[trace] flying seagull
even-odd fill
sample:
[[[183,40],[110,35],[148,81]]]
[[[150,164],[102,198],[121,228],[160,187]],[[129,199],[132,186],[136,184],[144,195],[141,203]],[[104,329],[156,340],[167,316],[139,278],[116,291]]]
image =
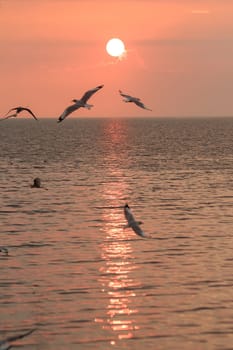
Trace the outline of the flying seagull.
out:
[[[87,104],[87,102],[92,95],[102,88],[103,88],[104,85],[99,85],[97,87],[87,91],[84,94],[81,98],[80,100],[74,99],[71,101],[75,103],[69,106],[68,106],[60,116],[57,121],[58,123],[63,121],[67,116],[76,110],[82,107],[85,108],[90,109],[94,106],[90,104]]]
[[[33,332],[35,331],[35,329],[31,329],[33,330],[28,331],[25,333],[21,333],[21,334],[9,337],[3,340],[0,340],[0,350],[6,350],[10,349],[13,345],[10,343],[15,341],[19,339],[20,339],[29,335]]]
[[[125,217],[128,223],[124,228],[132,228],[133,231],[138,235],[142,237],[148,237],[142,230],[140,226],[143,222],[139,221],[136,221],[132,213],[130,208],[127,203],[126,203],[124,207],[124,211]]]
[[[123,101],[127,103],[129,102],[133,102],[134,103],[138,106],[142,108],[147,110],[152,111],[152,110],[148,108],[142,103],[140,99],[129,95],[124,94],[120,89],[119,92],[122,97],[123,97]]]
[[[35,120],[39,120],[37,118],[32,111],[28,108],[19,106],[19,107],[12,108],[8,111],[3,119],[0,120],[3,120],[8,119],[13,117],[17,117],[17,115],[23,111],[25,111],[31,114]],[[15,111],[15,113],[10,115],[7,114],[11,112],[11,111]]]

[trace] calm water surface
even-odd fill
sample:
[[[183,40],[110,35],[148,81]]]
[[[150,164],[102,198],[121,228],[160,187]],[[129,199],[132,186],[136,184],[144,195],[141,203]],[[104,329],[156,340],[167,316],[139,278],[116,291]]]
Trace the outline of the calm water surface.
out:
[[[9,256],[0,255],[0,339],[10,335],[36,327],[36,332],[15,344],[27,349],[51,350],[78,349],[135,349],[180,350],[213,349],[226,350],[233,349],[233,233],[233,119],[222,118],[210,119],[70,119],[58,125],[55,120],[44,120],[20,119],[4,121],[0,125],[0,180],[1,198],[0,217],[1,245],[8,248]],[[144,222],[143,227],[145,232],[151,234],[152,239],[143,239],[137,236],[129,229],[123,229],[125,222],[122,208],[125,202],[129,203],[136,218]],[[40,177],[47,190],[29,187],[35,177]]]

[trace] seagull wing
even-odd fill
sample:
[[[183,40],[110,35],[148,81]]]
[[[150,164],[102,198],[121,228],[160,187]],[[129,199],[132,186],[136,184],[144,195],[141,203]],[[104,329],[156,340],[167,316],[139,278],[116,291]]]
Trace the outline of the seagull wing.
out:
[[[59,117],[57,122],[61,122],[70,114],[81,107],[82,106],[80,106],[75,103],[75,104],[68,106],[60,116],[61,117]]]
[[[152,111],[152,110],[148,108],[139,100],[134,100],[133,102],[138,106],[144,109]]]
[[[11,111],[16,110],[17,110],[18,107],[14,107],[16,108],[11,108],[4,116],[4,117],[8,115]]]
[[[17,113],[13,113],[15,114],[12,114],[1,119],[0,120],[1,121],[14,117],[17,117]]]
[[[0,342],[0,350],[5,350],[10,349],[12,345],[11,346],[11,342],[12,342],[27,336],[28,335],[29,335],[37,329],[33,329],[31,330],[21,334],[9,337],[1,341]]]
[[[37,118],[32,111],[28,108],[26,108],[22,107],[22,110],[24,110],[31,114],[35,120],[39,120]]]
[[[129,95],[127,95],[121,92],[123,91],[119,90],[120,95],[125,98],[131,100],[133,97]]]
[[[119,90],[120,95],[125,98],[130,102],[135,102],[136,104],[136,101],[140,101],[140,98],[134,97],[133,96],[122,93],[122,92],[123,91]]]
[[[85,104],[92,95],[102,88],[103,88],[104,85],[99,85],[101,86],[97,86],[97,87],[87,91],[88,92],[85,92],[81,99],[81,101]]]
[[[145,233],[143,231],[137,222],[133,222],[132,224],[131,222],[131,227],[136,234],[142,237],[146,237]]]
[[[136,103],[140,101],[140,98],[135,97],[131,97],[132,102]]]

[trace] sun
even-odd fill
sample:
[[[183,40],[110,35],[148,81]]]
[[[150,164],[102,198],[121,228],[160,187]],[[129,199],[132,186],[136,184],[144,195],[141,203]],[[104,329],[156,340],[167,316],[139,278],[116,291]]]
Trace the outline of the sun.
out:
[[[106,45],[106,50],[109,55],[115,57],[120,57],[124,55],[126,51],[125,48],[125,46],[122,40],[118,38],[113,38],[109,40]]]

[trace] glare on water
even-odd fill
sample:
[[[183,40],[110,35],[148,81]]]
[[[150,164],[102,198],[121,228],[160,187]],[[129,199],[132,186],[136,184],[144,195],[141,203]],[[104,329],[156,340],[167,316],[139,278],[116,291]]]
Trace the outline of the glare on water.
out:
[[[181,350],[231,349],[233,341],[232,255],[233,157],[233,120],[229,118],[203,119],[106,119],[87,120],[71,118],[58,127],[54,120],[9,120],[1,123],[0,134],[0,181],[1,197],[0,220],[1,239],[0,246],[8,249],[9,255],[0,253],[0,339],[36,327],[36,331],[16,344],[31,349],[135,349]],[[152,239],[143,239],[128,228],[124,230],[125,220],[122,206],[128,202],[136,218],[143,221],[143,231],[152,235]],[[46,190],[30,187],[35,177],[40,178]]]
[[[141,284],[132,276],[131,272],[138,267],[134,264],[133,250],[128,237],[128,233],[123,229],[124,223],[122,220],[122,212],[114,210],[114,204],[117,203],[117,199],[121,198],[126,189],[126,185],[120,182],[116,182],[108,186],[104,186],[103,195],[104,199],[112,198],[107,202],[111,205],[112,201],[112,210],[107,207],[103,208],[103,231],[106,236],[104,242],[100,244],[101,250],[101,256],[105,262],[104,266],[100,268],[101,277],[100,282],[103,287],[102,292],[107,294],[108,304],[106,307],[106,321],[102,320],[103,324],[103,329],[110,329],[116,332],[118,339],[133,338],[132,330],[140,328],[136,324],[133,315],[138,312],[134,304],[134,300],[136,296],[135,288]],[[115,344],[114,339],[111,344]]]

